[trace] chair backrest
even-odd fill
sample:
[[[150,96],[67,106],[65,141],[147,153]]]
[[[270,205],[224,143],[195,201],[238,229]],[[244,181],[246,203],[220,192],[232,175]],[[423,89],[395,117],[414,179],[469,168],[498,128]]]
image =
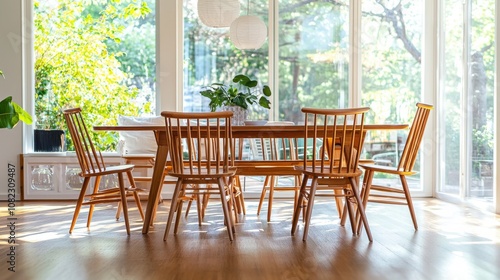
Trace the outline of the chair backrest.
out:
[[[293,160],[298,159],[297,144],[297,138],[260,138],[262,153],[263,160],[273,160],[288,159]],[[281,126],[285,126],[294,125],[294,122],[288,121],[270,121],[266,123],[266,125]]]
[[[81,108],[64,109],[63,114],[66,121],[71,138],[73,142],[76,154],[83,174],[88,174],[98,172],[102,172],[106,170],[106,167],[101,152],[96,150],[83,119],[81,112]]]
[[[411,171],[413,168],[417,158],[418,152],[425,129],[426,125],[430,112],[434,107],[431,105],[420,103],[416,103],[417,110],[407,138],[407,140],[399,161],[398,170]]]
[[[229,111],[219,112],[207,112],[199,113],[177,112],[164,111],[160,114],[165,118],[168,147],[172,164],[172,169],[173,173],[191,175],[207,173],[223,173],[227,171],[229,167],[234,166],[233,147],[234,144],[232,134],[231,117],[233,113]]]
[[[338,109],[327,109],[303,108],[302,111],[305,115],[304,127],[305,131],[303,155],[304,166],[308,166],[317,172],[326,174],[343,173],[356,173],[363,144],[365,135],[364,130],[364,121],[365,113],[371,109],[367,107],[360,108]]]

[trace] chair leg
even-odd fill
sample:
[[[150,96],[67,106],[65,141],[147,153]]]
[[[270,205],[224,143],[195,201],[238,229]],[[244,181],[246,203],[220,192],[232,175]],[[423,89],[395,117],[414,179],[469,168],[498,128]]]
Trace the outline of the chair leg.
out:
[[[172,195],[171,203],[168,216],[166,227],[163,239],[165,241],[170,229],[173,217],[174,214],[177,209],[178,200],[179,194],[182,184],[182,180],[180,179],[179,179],[176,184],[174,191]]]
[[[125,186],[124,182],[123,173],[118,173],[119,189],[120,187],[121,202],[123,210],[124,217],[127,233],[127,235],[130,235],[130,228],[129,223],[128,212],[127,197],[125,191]]]
[[[156,220],[157,214],[157,210],[160,203],[163,203],[163,200],[160,193],[158,195],[159,199],[157,203],[153,206],[153,212],[151,221],[150,225],[153,226],[153,225]],[[165,180],[166,173],[164,172],[163,171],[161,182],[164,182]],[[159,187],[158,192],[160,192],[161,188],[160,189]]]
[[[297,208],[298,199],[300,191],[300,188],[302,180],[302,176],[298,175],[296,175],[295,178],[295,183],[294,196],[294,200],[293,209],[295,210],[296,206]],[[305,217],[305,212],[306,208],[305,207],[300,207],[302,208],[302,212],[303,222]]]
[[[95,208],[95,205],[93,204],[91,204],[89,208],[89,213],[87,219],[87,228],[91,227],[90,226],[91,221],[93,216],[93,212]],[[97,176],[96,178],[95,176],[95,180],[93,192],[94,193],[98,192],[101,176]]]
[[[303,208],[303,205],[304,195],[306,191],[306,187],[308,179],[308,175],[304,175],[303,177],[301,186],[298,197],[294,212],[293,213],[292,224],[291,233],[292,237],[295,233],[297,229],[298,222],[300,214]],[[303,215],[305,219],[305,214],[303,214]]]
[[[197,205],[198,223],[200,227],[202,225],[203,215],[203,207],[201,199],[202,199],[202,195],[200,194],[196,194],[196,201]]]
[[[312,180],[309,195],[306,212],[304,230],[303,237],[303,241],[307,240],[309,226],[310,224],[310,220],[312,215],[312,211],[314,204],[315,194],[317,186],[317,177],[313,177]]]
[[[295,188],[294,191],[294,203],[293,208],[294,210],[297,204],[300,189],[300,185],[302,181],[300,177],[296,175],[294,179]]]
[[[210,193],[209,195],[208,193],[203,195],[202,208],[202,218],[204,218],[207,206],[208,206],[208,204],[210,197]]]
[[[240,205],[241,205],[241,208],[243,215],[246,215],[246,208],[244,196],[243,191],[240,189],[238,198],[240,199],[238,200]]]
[[[362,221],[366,231],[368,237],[370,242],[373,242],[371,231],[369,227],[367,217],[366,218],[364,207],[361,198],[359,194],[359,188],[358,190],[356,179],[351,177],[349,180],[351,184],[352,188],[352,191],[358,207],[357,208],[357,212],[359,212]]]
[[[137,192],[137,186],[134,179],[133,180],[133,175],[131,171],[128,171],[127,174],[128,179],[130,184],[131,185],[134,198],[135,201],[142,220],[144,220],[144,214],[138,193]]]
[[[231,214],[231,210],[234,214],[234,217],[233,224],[237,224],[239,221],[239,216],[238,218],[239,213],[237,205],[237,198],[229,193],[229,197],[228,206],[229,211]],[[233,234],[234,232],[234,227],[233,229]]]
[[[233,188],[237,191],[238,195],[237,197],[238,209],[238,214],[244,213],[242,214],[245,215],[246,215],[246,208],[244,200],[243,190],[241,186],[241,181],[239,176],[236,176],[235,175],[233,183],[234,181]]]
[[[357,226],[356,225],[356,221],[352,203],[349,199],[352,198],[352,194],[350,193],[351,191],[349,187],[345,187],[347,188],[344,188],[345,200],[344,208],[347,210],[347,214],[348,214],[351,226],[352,232],[355,236],[357,234],[356,230]],[[342,220],[341,225],[343,226],[345,225],[346,215],[345,210],[344,213],[341,220]],[[348,196],[351,195],[351,197]]]
[[[341,219],[340,224],[341,226],[345,226],[346,218],[345,214],[348,210],[347,207],[348,209],[347,203],[345,203],[342,210],[342,215],[340,217]],[[338,207],[338,204],[337,205]]]
[[[134,199],[138,208],[139,213],[140,213],[141,219],[143,222],[145,218],[141,203],[140,198],[137,192],[135,191],[133,191],[133,193]]]
[[[200,225],[201,227],[204,216],[205,210],[207,206],[207,204],[205,203],[205,198],[207,194],[203,194],[198,193],[194,194],[193,194],[191,198],[188,202],[185,213],[185,217],[187,218],[191,207],[194,199],[195,201],[196,199],[197,211],[198,221],[199,227]],[[210,188],[210,185],[207,185],[207,188]],[[208,198],[206,201],[207,202],[208,202]],[[191,185],[191,186],[195,187],[192,185]]]
[[[218,178],[218,184],[220,195],[223,211],[226,223],[228,233],[230,241],[233,241],[234,237],[233,232],[234,231],[231,213],[230,213],[225,193],[225,182],[223,178]],[[232,189],[229,190],[229,195],[232,196]]]
[[[179,194],[178,203],[176,209],[176,217],[174,227],[174,234],[175,236],[178,232],[178,227],[181,219],[183,207],[183,204],[187,195],[186,192],[186,186],[184,183]],[[191,198],[190,201],[192,200]]]
[[[269,175],[265,177],[265,181],[264,181],[262,190],[261,194],[257,211],[257,215],[260,215],[261,208],[264,200],[265,200],[265,196],[267,191],[267,185],[269,184],[269,180],[271,176],[269,176]]]
[[[271,176],[269,193],[268,202],[268,209],[267,218],[267,222],[271,222],[272,207],[274,195],[274,190],[276,182],[278,178],[279,177],[273,176]]]
[[[414,226],[415,230],[418,230],[418,228],[416,216],[414,209],[410,192],[406,179],[407,178],[403,175],[400,175],[400,177],[402,185],[407,203],[411,216]]]
[[[189,200],[187,205],[186,208],[185,217],[187,218],[188,215],[192,204],[192,200]]]
[[[174,235],[178,233],[178,229],[180,222],[182,214],[183,205],[184,201],[181,199],[180,199],[177,206],[177,213],[174,228]]]
[[[203,196],[201,212],[202,216],[201,214],[202,219],[204,219],[205,213],[208,206],[209,201],[210,197],[210,193],[208,192],[204,194],[203,195]],[[205,187],[208,189],[212,188],[212,184],[209,184]]]
[[[74,228],[79,215],[80,210],[84,200],[85,195],[90,179],[89,177],[85,177],[84,180],[77,202],[74,213],[69,232],[71,234]]]
[[[239,204],[239,200],[238,202],[236,196],[237,190],[233,189],[236,182],[236,177],[232,178],[228,178],[227,181],[223,180],[225,183],[227,187],[227,194],[225,195],[229,195],[228,207],[230,214],[232,210],[234,213],[234,217],[233,224],[235,224],[239,222],[238,216],[241,211],[241,204]],[[235,232],[233,227],[233,233]]]
[[[343,214],[343,210],[345,209],[342,199],[338,196],[342,194],[340,190],[336,189],[334,189],[335,198],[336,206],[338,212],[339,218],[342,218]]]
[[[188,202],[187,206],[186,207],[185,217],[187,217],[189,213],[192,203],[193,200],[196,199],[195,194],[193,194],[191,198]],[[194,187],[193,184],[192,187]]]
[[[367,169],[365,172],[363,183],[360,196],[361,196],[364,209],[366,210],[367,205],[372,183],[372,182],[374,175],[374,171]],[[357,235],[360,235],[361,230],[362,226],[362,222],[359,215],[358,211],[356,215],[357,227]]]

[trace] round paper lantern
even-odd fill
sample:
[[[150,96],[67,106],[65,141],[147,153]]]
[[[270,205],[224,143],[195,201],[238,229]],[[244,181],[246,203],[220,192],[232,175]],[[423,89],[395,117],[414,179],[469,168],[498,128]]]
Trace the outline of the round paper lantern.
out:
[[[230,38],[236,48],[243,49],[258,49],[264,44],[267,37],[267,27],[263,21],[259,17],[251,15],[247,15],[245,16],[241,16],[236,19],[232,23],[230,27]]]
[[[240,4],[239,0],[198,0],[198,5],[197,3],[199,17],[203,24],[209,27],[221,28],[224,27],[229,27],[234,20],[239,16],[240,12]]]

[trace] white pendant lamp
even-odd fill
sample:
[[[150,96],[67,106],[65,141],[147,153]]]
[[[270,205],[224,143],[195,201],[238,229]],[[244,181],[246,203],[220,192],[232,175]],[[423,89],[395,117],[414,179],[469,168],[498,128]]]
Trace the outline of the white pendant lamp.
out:
[[[239,0],[198,0],[197,8],[199,17],[202,23],[209,27],[220,28],[225,27],[229,27],[234,20],[239,16],[240,12],[240,4]]]
[[[241,16],[234,20],[230,27],[230,38],[236,48],[241,49],[257,49],[261,47],[265,42],[267,37],[267,27],[260,17],[251,15],[247,15],[245,16]]]

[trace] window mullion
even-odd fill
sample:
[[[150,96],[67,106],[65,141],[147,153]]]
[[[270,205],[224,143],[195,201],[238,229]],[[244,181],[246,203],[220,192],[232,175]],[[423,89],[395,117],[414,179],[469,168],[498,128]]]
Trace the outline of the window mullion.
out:
[[[350,0],[349,25],[350,30],[349,33],[349,88],[350,96],[349,103],[351,107],[356,107],[361,105],[361,48],[360,50],[361,42],[361,36],[362,32],[361,25],[361,1],[355,0]]]

